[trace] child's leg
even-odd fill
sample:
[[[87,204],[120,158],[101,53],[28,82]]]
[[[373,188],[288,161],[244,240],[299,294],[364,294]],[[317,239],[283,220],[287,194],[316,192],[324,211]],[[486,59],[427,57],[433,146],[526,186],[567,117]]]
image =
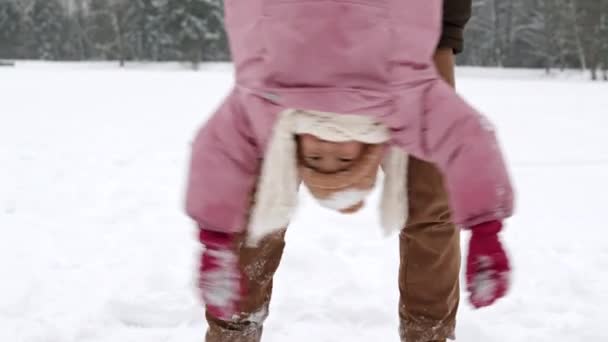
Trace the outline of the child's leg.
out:
[[[400,236],[400,246],[401,262],[399,275],[400,293],[400,304],[399,309],[402,341],[419,342],[444,341],[448,338],[453,337],[459,300],[460,245],[459,230],[450,222],[450,213],[447,196],[440,171],[432,164],[410,157],[408,176],[408,193],[410,200],[409,221]]]
[[[247,247],[242,243],[239,253],[239,264],[245,278],[245,285],[247,293],[242,303],[242,315],[233,321],[220,321],[208,314],[207,319],[209,326],[206,337],[206,342],[260,342],[264,322],[268,315],[268,310],[272,292],[273,277],[279,265],[283,252],[285,244],[284,240],[285,230],[267,236],[256,248]]]

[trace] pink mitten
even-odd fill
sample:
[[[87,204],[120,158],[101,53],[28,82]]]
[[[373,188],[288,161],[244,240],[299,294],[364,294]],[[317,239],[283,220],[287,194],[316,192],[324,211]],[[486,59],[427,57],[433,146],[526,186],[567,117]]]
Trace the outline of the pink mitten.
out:
[[[242,286],[242,275],[238,263],[238,257],[235,252],[234,235],[201,229],[199,233],[199,240],[204,245],[205,249],[202,254],[199,269],[198,286],[202,299],[211,315],[221,320],[230,320],[239,313],[239,305],[244,293],[244,286]]]
[[[500,241],[498,235],[502,228],[502,223],[498,221],[491,221],[471,227],[472,235],[470,241],[466,275],[467,285],[467,289],[470,295],[469,299],[472,305],[476,308],[482,308],[490,305],[500,298],[506,295],[509,287],[510,270],[509,261]]]

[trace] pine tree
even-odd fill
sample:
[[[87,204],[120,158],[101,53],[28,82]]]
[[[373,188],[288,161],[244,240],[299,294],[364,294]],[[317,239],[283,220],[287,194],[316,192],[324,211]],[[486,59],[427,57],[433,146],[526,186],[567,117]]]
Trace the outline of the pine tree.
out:
[[[218,0],[171,0],[167,8],[168,12],[167,22],[166,24],[167,32],[173,39],[180,54],[179,59],[191,62],[194,68],[197,68],[199,63],[203,60],[211,60],[226,59],[227,43],[226,35],[223,25],[223,9],[222,2]]]
[[[230,54],[227,34],[225,29],[223,0],[210,0],[213,5],[213,11],[211,12],[207,21],[207,25],[209,34],[207,36],[206,49],[207,53],[203,55],[205,60],[220,61],[226,61],[230,60]]]
[[[87,29],[88,21],[88,3],[82,0],[73,1],[73,8],[69,20],[68,39],[71,43],[71,54],[75,60],[88,60],[98,58],[94,54],[93,49],[94,51],[93,43],[89,37]]]
[[[522,24],[516,35],[515,44],[513,49],[517,54],[516,58],[513,62],[514,66],[522,65],[529,67],[544,67],[548,73],[556,64],[564,65],[565,61],[565,54],[568,50],[564,38],[564,32],[561,31],[560,24],[563,20],[558,1],[552,0],[533,0],[526,3],[525,10],[518,14],[519,20]]]
[[[121,68],[125,64],[126,60],[133,58],[129,55],[126,42],[126,32],[128,23],[127,18],[128,0],[115,0],[112,4],[112,11],[114,15],[114,20],[115,28],[117,36],[117,48],[118,56]]]
[[[115,13],[109,2],[105,0],[92,0],[89,4],[86,29],[88,39],[90,40],[95,51],[94,53],[97,58],[104,59],[114,59],[119,53],[119,36],[117,18]]]
[[[600,32],[599,36],[601,48],[600,56],[602,57],[601,60],[603,80],[608,82],[608,1],[602,0],[601,11]]]
[[[21,15],[14,0],[0,0],[0,59],[18,58],[21,31],[22,27],[21,19]]]
[[[25,45],[29,57],[37,59],[50,60],[55,60],[62,59],[65,54],[65,47],[67,34],[69,30],[66,11],[59,0],[34,0],[32,5],[27,13],[27,17],[24,24],[26,33]]]
[[[509,58],[512,38],[513,38],[513,1],[487,0],[474,0],[473,3],[474,14],[467,30],[467,50],[471,59],[473,59],[475,64],[483,65],[504,66]]]
[[[577,29],[580,34],[579,38],[580,42],[580,48],[584,55],[584,66],[589,69],[593,80],[598,80],[598,69],[603,58],[601,55],[603,48],[602,40],[604,39],[601,34],[602,28],[603,9],[605,0],[572,0],[572,9],[576,18]]]
[[[560,69],[562,70],[568,67],[574,66],[578,57],[576,31],[572,29],[573,22],[568,19],[570,10],[569,0],[544,0],[549,2],[550,19],[552,19],[552,23],[548,33],[551,35],[557,50],[556,52],[558,56]]]
[[[194,67],[197,67],[202,58],[202,50],[206,40],[208,32],[207,21],[208,14],[213,11],[213,7],[208,1],[202,0],[172,0],[169,4],[167,13],[168,13],[166,25],[167,31],[173,39],[180,53],[180,59],[190,61]]]
[[[125,24],[124,33],[125,44],[130,51],[130,55],[137,60],[148,60],[157,61],[163,59],[163,47],[171,43],[165,32],[163,16],[165,12],[167,4],[176,0],[167,1],[143,0],[129,0],[126,5],[124,17]]]

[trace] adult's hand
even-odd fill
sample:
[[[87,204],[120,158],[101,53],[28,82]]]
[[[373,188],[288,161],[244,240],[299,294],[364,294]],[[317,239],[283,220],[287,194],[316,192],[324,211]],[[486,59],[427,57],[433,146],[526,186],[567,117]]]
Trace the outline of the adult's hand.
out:
[[[453,87],[455,86],[455,68],[454,53],[452,48],[439,48],[436,52],[434,56],[434,61],[437,68],[440,74],[445,81]]]

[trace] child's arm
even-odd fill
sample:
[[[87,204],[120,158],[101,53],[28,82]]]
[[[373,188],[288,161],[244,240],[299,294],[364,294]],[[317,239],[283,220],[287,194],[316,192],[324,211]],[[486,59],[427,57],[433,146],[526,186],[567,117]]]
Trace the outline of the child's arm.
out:
[[[445,176],[447,189],[450,196],[454,222],[467,227],[493,220],[501,221],[511,215],[513,210],[513,192],[504,160],[493,127],[490,122],[475,110],[458,95],[444,82],[437,80],[430,83],[423,96],[423,113],[420,121],[418,149],[424,158],[433,162],[441,169]]]
[[[471,230],[471,235],[467,260],[466,280],[470,303],[477,308],[490,305],[505,295],[509,288],[510,268],[509,261],[499,237],[503,219],[511,215],[513,210],[513,192],[502,156],[493,130],[489,122],[474,110],[443,82],[436,81],[426,92],[424,114],[421,120],[421,138],[420,147],[426,157],[434,161],[444,172],[447,187],[450,198],[454,221]]]

